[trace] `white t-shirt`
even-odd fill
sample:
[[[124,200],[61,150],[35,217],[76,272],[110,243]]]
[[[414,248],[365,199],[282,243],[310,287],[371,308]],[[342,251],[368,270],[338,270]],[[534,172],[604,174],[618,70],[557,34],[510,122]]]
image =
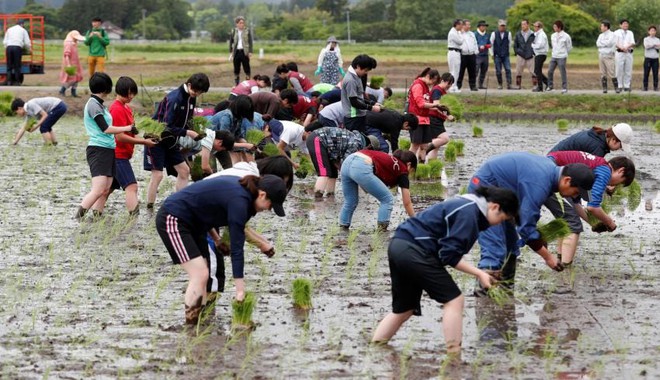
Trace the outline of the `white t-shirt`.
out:
[[[281,121],[283,128],[282,134],[280,136],[280,140],[286,143],[290,149],[297,149],[304,154],[308,154],[307,147],[303,139],[304,127],[301,125],[294,122],[288,121]]]
[[[260,176],[260,174],[256,162],[238,162],[232,166],[232,168],[225,169],[221,171],[215,173],[205,178],[208,179],[217,177],[222,176],[234,176],[242,178],[248,175]]]
[[[63,101],[59,98],[53,97],[44,97],[42,98],[34,98],[24,103],[24,109],[27,115],[33,117],[37,116],[43,111],[48,113],[59,104]]]

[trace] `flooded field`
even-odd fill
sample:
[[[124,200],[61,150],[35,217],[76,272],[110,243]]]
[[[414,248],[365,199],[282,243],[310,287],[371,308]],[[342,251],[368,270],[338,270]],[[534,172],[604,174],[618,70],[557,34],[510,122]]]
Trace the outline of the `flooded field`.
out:
[[[343,195],[314,203],[310,194],[313,178],[297,182],[285,205],[288,217],[280,219],[269,213],[259,215],[250,223],[275,242],[277,254],[269,260],[254,247],[246,247],[246,286],[258,296],[253,319],[257,327],[250,333],[232,333],[230,303],[234,285],[228,281],[228,293],[221,296],[215,316],[195,331],[182,330],[185,273],[173,265],[154,229],[153,216],[143,210],[136,221],[128,221],[121,192],[112,195],[102,221],[77,223],[72,216],[91,183],[85,157],[86,136],[80,119],[66,118],[54,127],[61,143],[56,147],[43,147],[39,134],[26,135],[18,146],[8,145],[15,131],[14,120],[5,121],[0,136],[0,189],[3,199],[0,216],[0,379],[86,378],[193,379],[242,378],[293,379],[326,378],[423,379],[440,377],[474,379],[606,379],[659,378],[660,335],[658,310],[660,265],[658,225],[660,221],[658,136],[648,127],[635,127],[634,159],[642,189],[642,202],[634,210],[620,205],[614,213],[619,228],[613,233],[600,235],[587,231],[582,236],[574,273],[574,291],[565,295],[553,292],[568,276],[550,271],[536,254],[525,249],[519,269],[515,299],[503,305],[471,296],[474,280],[452,271],[466,295],[462,367],[449,369],[444,366],[444,341],[441,330],[442,307],[424,297],[422,317],[412,318],[387,347],[370,346],[368,342],[378,321],[390,308],[389,272],[386,255],[387,240],[372,233],[377,205],[373,198],[362,196],[351,234],[341,234],[336,223]],[[437,184],[416,185],[412,191],[417,209],[460,191],[476,168],[491,154],[520,149],[544,154],[556,141],[587,126],[576,126],[560,134],[554,125],[527,125],[483,124],[484,138],[472,138],[472,125],[460,124],[448,128],[453,137],[465,140],[465,156],[446,166],[446,195]],[[305,316],[291,307],[291,283],[299,276],[313,280],[313,309]],[[147,183],[139,147],[133,162],[142,195]],[[392,226],[405,219],[403,207],[396,202]],[[171,179],[162,185],[159,201],[174,189]],[[468,259],[475,261],[479,251],[476,246]]]

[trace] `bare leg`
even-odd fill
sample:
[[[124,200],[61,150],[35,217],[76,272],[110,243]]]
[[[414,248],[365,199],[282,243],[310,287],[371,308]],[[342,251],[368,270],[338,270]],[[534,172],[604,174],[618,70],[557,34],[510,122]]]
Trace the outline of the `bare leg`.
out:
[[[206,286],[209,274],[208,271],[208,267],[205,259],[201,256],[199,256],[180,265],[188,275],[189,282],[185,294],[184,301],[186,305],[195,305],[197,301],[201,296],[204,301],[206,297]]]
[[[190,169],[186,161],[174,166],[178,173],[175,186],[176,191],[180,191],[188,185],[190,173]]]
[[[129,212],[134,211],[138,206],[138,199],[137,192],[138,188],[136,183],[129,185],[125,190],[126,207]]]
[[[334,194],[336,185],[337,178],[329,178],[328,177],[327,182],[325,187],[326,193],[330,194]]]
[[[96,203],[98,199],[105,196],[106,198],[109,193],[110,187],[112,183],[112,177],[101,176],[97,176],[92,178],[92,187],[89,193],[86,194],[81,203],[81,207],[84,209],[89,209]]]
[[[412,310],[402,313],[390,313],[385,316],[381,321],[376,329],[372,338],[372,342],[377,343],[384,343],[388,341],[393,337],[404,322],[405,322],[412,316],[413,312]]]
[[[55,140],[54,140],[52,135],[51,132],[45,132],[47,133],[42,133],[41,135],[44,141],[45,146],[46,145],[50,145],[53,144]]]
[[[443,330],[445,338],[447,350],[448,353],[457,353],[461,351],[462,333],[462,319],[464,304],[464,296],[460,294],[460,296],[444,304],[443,309]]]
[[[449,135],[446,131],[435,138],[431,142],[435,148],[428,153],[427,158],[429,160],[434,159],[438,157],[439,149],[442,146],[446,145],[449,141]]]
[[[163,172],[159,170],[151,170],[151,178],[148,186],[147,193],[147,204],[153,204],[155,203],[158,190],[160,184],[163,178]]]
[[[559,253],[562,255],[562,263],[571,263],[575,256],[579,239],[579,234],[571,233],[570,235],[564,238],[558,242]]]
[[[327,187],[329,178],[327,177],[318,176],[315,185],[314,189],[315,193],[318,192],[323,193]]]

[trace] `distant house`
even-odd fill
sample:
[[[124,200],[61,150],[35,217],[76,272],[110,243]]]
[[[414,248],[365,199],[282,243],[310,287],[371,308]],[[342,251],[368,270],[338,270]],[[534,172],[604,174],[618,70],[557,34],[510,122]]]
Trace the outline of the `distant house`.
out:
[[[121,40],[124,34],[124,30],[111,22],[105,20],[102,24],[102,29],[103,27],[106,31],[110,40]]]

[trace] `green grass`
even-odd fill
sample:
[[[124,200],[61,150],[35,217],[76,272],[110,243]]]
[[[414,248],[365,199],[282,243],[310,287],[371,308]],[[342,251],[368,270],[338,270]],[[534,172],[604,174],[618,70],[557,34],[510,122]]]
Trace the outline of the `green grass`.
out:
[[[206,135],[205,129],[211,125],[210,120],[203,116],[194,116],[191,120],[192,130],[201,135]]]
[[[303,179],[307,177],[307,175],[308,175],[314,172],[314,168],[312,163],[311,163],[310,159],[305,156],[301,156],[300,160],[299,161],[299,168],[295,170],[297,171],[295,173],[296,177]]]
[[[9,103],[4,102],[0,102],[0,114],[3,116],[13,116],[14,113],[13,112],[11,109],[11,104]]]
[[[558,131],[563,132],[568,130],[569,122],[567,119],[558,119],[556,122],[558,130]]]
[[[293,281],[292,288],[292,297],[294,306],[299,309],[307,310],[312,308],[312,282],[305,278],[298,278]]]
[[[656,121],[656,122],[654,126],[655,132],[660,133],[660,120]]]
[[[234,326],[246,327],[253,326],[252,317],[255,305],[256,305],[256,298],[253,292],[246,292],[244,300],[242,301],[232,300],[232,322]]]

